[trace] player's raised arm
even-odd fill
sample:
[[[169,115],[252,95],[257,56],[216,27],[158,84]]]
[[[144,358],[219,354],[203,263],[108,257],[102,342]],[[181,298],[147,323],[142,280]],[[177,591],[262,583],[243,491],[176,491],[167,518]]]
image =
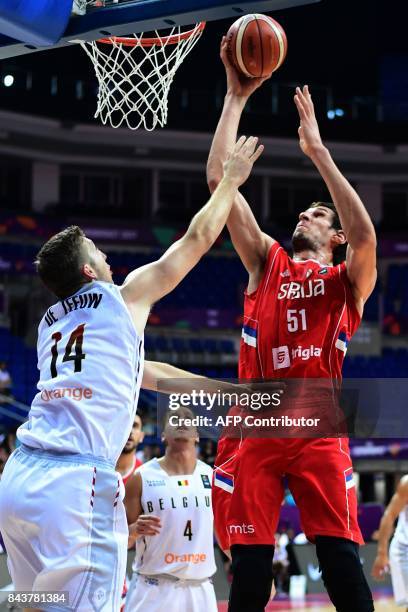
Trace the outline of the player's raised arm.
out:
[[[243,383],[234,383],[210,378],[181,369],[166,363],[150,361],[145,360],[144,365],[143,377],[141,387],[148,390],[167,394],[176,393],[190,393],[194,389],[201,389],[205,392],[214,394],[221,392],[238,396],[242,393],[248,395],[254,394],[258,395],[260,386]],[[262,388],[264,392],[275,393],[283,393],[286,385],[281,381],[268,381],[267,383],[263,383]]]
[[[333,160],[328,149],[324,145],[321,139],[311,96],[307,84],[303,89],[297,88],[294,100],[298,110],[300,119],[299,136],[301,150],[312,160],[325,182],[337,211],[348,243],[347,256],[347,274],[352,286],[357,305],[362,313],[364,303],[372,292],[376,281],[376,237],[375,230],[367,211],[357,193],[339,170]]]
[[[377,554],[371,572],[372,576],[379,581],[384,578],[384,574],[388,571],[389,567],[388,547],[390,539],[394,530],[395,521],[402,510],[408,503],[408,476],[404,476],[401,480],[398,485],[397,489],[385,511],[380,523],[378,539]]]
[[[122,288],[122,294],[127,304],[138,303],[148,307],[175,288],[178,284],[197,263],[213,244],[224,226],[239,186],[246,181],[251,171],[253,164],[259,157],[264,149],[262,145],[257,146],[258,139],[253,137],[241,137],[236,144],[228,159],[224,163],[224,175],[217,188],[206,205],[194,216],[185,235],[171,246],[159,260],[136,270],[128,276]]]
[[[249,78],[239,73],[229,60],[227,52],[227,42],[224,36],[221,43],[221,58],[225,67],[227,78],[227,91],[221,116],[214,136],[207,163],[207,180],[210,191],[213,192],[222,178],[222,165],[228,154],[233,148],[237,135],[241,115],[247,101],[251,94],[262,85],[266,78]],[[236,198],[227,221],[227,225],[233,244],[245,267],[250,274],[262,266],[265,260],[273,239],[262,232],[245,198],[239,193]]]

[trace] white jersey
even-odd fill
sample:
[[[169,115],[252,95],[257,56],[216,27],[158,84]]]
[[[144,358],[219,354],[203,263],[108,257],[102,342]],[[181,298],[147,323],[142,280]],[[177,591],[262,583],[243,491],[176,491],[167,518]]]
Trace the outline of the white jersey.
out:
[[[403,544],[408,546],[408,505],[406,505],[401,512],[400,512],[396,529],[394,535],[394,539],[398,541],[398,543]]]
[[[214,555],[213,526],[213,517],[211,499],[212,468],[198,460],[193,474],[169,476],[161,467],[157,459],[152,459],[138,469],[142,479],[142,490],[141,505],[145,514],[151,514],[160,518],[162,526],[159,535],[138,538],[136,545],[136,555],[132,570],[144,575],[170,574],[182,580],[201,580],[212,576],[216,570]]]
[[[119,288],[111,283],[98,281],[88,284],[73,296],[63,300],[48,309],[40,323],[38,333],[38,366],[40,373],[38,392],[32,403],[28,421],[19,428],[17,435],[19,440],[28,446],[63,453],[79,453],[103,458],[115,464],[128,438],[135,414],[142,376],[144,355],[143,338],[138,335]]]

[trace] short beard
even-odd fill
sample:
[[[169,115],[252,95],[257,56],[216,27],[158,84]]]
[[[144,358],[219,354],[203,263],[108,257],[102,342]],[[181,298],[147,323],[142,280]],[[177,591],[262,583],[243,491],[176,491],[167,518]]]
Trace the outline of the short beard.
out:
[[[298,253],[306,250],[310,251],[317,252],[319,248],[318,244],[312,240],[300,230],[296,230],[292,236],[292,245],[294,253]]]

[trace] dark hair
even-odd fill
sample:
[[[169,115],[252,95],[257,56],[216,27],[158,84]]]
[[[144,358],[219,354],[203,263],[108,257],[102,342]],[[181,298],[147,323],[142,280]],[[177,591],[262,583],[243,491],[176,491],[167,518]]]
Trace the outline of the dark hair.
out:
[[[342,230],[340,219],[336,209],[333,203],[329,202],[324,202],[318,201],[311,204],[310,208],[316,208],[320,206],[330,209],[333,213],[332,219],[332,223],[331,227],[336,230]],[[333,264],[336,265],[344,261],[346,256],[347,243],[340,245],[333,250]]]
[[[81,273],[81,264],[84,263],[83,244],[84,232],[77,226],[70,226],[52,237],[43,245],[38,254],[34,263],[41,279],[45,286],[59,298],[63,299],[77,292],[84,283],[84,278]]]

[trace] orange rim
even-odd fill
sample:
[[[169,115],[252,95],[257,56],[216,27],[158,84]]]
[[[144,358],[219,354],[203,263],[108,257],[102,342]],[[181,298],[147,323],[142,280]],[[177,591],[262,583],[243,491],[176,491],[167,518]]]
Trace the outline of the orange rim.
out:
[[[203,31],[206,25],[206,22],[200,22],[192,29],[179,34],[158,38],[159,37],[151,38],[137,38],[113,36],[108,38],[102,38],[97,40],[97,42],[105,44],[111,44],[115,43],[124,45],[125,46],[134,47],[139,46],[146,47],[178,44],[180,41],[189,39],[197,33]]]

